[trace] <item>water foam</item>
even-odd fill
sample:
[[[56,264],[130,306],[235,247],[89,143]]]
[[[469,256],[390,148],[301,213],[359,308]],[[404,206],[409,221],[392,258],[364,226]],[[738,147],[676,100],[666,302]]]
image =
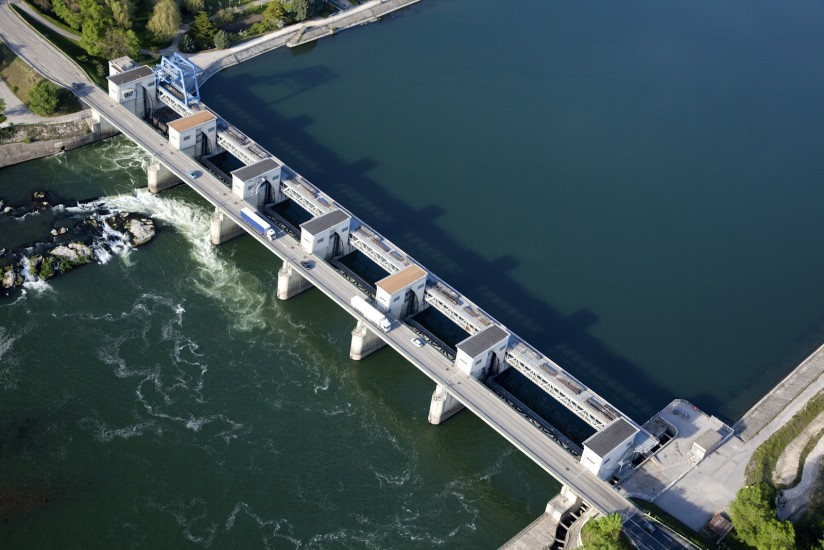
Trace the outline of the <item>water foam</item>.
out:
[[[112,428],[99,420],[89,418],[81,420],[80,425],[91,425],[96,434],[95,437],[99,442],[110,442],[116,439],[121,439],[125,440],[140,436],[147,432],[147,431],[158,435],[162,433],[162,429],[152,421],[145,421],[139,422],[133,425],[119,428]]]
[[[13,349],[14,344],[20,337],[22,333],[12,334],[5,328],[0,326],[0,387],[7,390],[16,388],[18,379],[17,373],[19,362],[18,358],[14,356]]]
[[[53,288],[45,281],[36,276],[31,272],[30,259],[28,256],[23,256],[19,262],[20,268],[20,274],[23,278],[23,288],[31,290],[39,295],[49,291],[53,291]]]
[[[218,528],[218,523],[208,520],[209,513],[204,500],[199,498],[194,498],[187,504],[181,502],[165,505],[149,502],[150,506],[173,517],[178,526],[182,528],[182,534],[188,541],[203,545],[208,548],[213,544]],[[201,527],[202,522],[206,524]]]
[[[195,287],[209,297],[217,299],[227,305],[230,312],[234,328],[244,332],[264,326],[261,313],[266,303],[266,295],[261,291],[259,282],[222,257],[221,252],[209,242],[210,219],[211,213],[207,210],[180,199],[163,197],[151,194],[143,189],[133,194],[113,196],[105,198],[101,202],[110,208],[143,213],[173,226],[190,244],[190,256],[198,268],[193,282]]]

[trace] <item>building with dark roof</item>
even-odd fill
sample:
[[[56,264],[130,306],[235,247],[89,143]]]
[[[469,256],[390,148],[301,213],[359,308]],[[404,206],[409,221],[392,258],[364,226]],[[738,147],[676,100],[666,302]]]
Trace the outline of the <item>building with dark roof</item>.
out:
[[[614,420],[602,430],[596,433],[583,442],[584,449],[580,461],[584,466],[603,479],[609,479],[618,467],[619,463],[632,448],[635,438],[639,431],[636,427],[620,416]]]
[[[351,216],[340,209],[334,209],[329,212],[301,224],[301,246],[307,252],[326,259],[342,255],[350,250],[349,240]]]
[[[457,344],[457,351],[455,363],[456,367],[463,372],[475,378],[483,379],[502,370],[505,363],[505,355],[510,336],[508,332],[496,325],[492,325],[482,331],[469,337]]]

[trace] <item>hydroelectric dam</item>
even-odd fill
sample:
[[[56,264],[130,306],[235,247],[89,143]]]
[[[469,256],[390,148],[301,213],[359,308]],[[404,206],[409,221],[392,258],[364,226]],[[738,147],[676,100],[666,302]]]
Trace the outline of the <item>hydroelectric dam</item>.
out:
[[[620,513],[626,522],[632,522],[641,512],[610,483],[616,472],[631,465],[634,458],[649,456],[658,439],[471,301],[225,119],[200,101],[198,85],[199,68],[176,54],[153,68],[122,58],[109,62],[108,92],[92,84],[84,73],[39,35],[18,21],[6,4],[0,10],[0,32],[18,54],[49,79],[70,89],[92,109],[93,131],[119,130],[153,157],[148,170],[148,190],[157,193],[184,182],[215,207],[211,225],[211,242],[216,245],[247,233],[284,262],[278,273],[277,297],[286,300],[314,286],[355,318],[349,357],[358,361],[387,344],[435,382],[428,422],[439,424],[463,408],[470,410],[562,484],[561,502],[567,507],[584,503],[594,514]],[[595,430],[577,457],[561,439],[553,436],[489,389],[484,380],[513,367]],[[468,333],[452,353],[405,320],[431,306]],[[374,287],[340,269],[332,262],[357,250],[387,273]],[[210,156],[226,152],[244,166],[231,172],[231,182],[208,170]],[[276,214],[275,207],[289,200],[304,210],[311,219],[296,227]],[[163,124],[157,124],[156,113],[166,112]]]

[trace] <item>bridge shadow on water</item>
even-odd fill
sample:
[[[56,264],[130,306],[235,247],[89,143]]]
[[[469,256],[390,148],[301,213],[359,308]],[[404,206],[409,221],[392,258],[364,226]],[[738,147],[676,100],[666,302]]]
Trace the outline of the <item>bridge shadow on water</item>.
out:
[[[287,98],[326,83],[337,77],[325,67],[314,67],[270,76],[255,74],[254,87],[266,88],[267,97],[263,99],[246,87],[248,75],[231,72],[221,75],[220,90],[207,89],[203,101],[324,191],[510,328],[641,424],[676,397],[682,397],[710,410],[717,404],[706,395],[677,396],[651,379],[643,369],[610,349],[589,331],[599,317],[585,308],[566,316],[510,277],[508,272],[520,264],[518,259],[507,255],[488,261],[463,243],[456,241],[433,222],[448,212],[436,202],[416,210],[391,195],[368,174],[378,163],[369,157],[346,163],[327,145],[318,142],[305,130],[314,120],[308,116],[287,118],[277,113],[277,104]],[[490,201],[490,214],[494,214],[494,202]]]

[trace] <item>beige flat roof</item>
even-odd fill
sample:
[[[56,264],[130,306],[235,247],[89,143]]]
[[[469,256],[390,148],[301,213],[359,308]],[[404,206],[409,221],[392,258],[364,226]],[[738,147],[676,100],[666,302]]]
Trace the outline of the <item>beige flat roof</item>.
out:
[[[201,112],[173,121],[168,124],[169,127],[175,130],[179,133],[213,120],[216,118],[213,114],[208,111],[201,111]]]
[[[397,273],[386,277],[375,284],[388,293],[393,294],[404,288],[408,287],[412,283],[427,276],[427,272],[416,265],[411,265]]]

